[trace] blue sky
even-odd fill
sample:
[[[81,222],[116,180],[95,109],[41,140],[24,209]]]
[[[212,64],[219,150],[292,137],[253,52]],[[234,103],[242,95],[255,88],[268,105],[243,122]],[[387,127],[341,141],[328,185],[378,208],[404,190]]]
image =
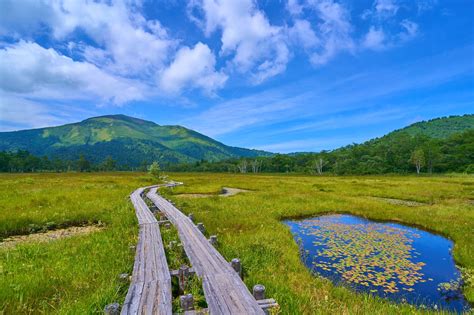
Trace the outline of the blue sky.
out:
[[[0,131],[7,131],[56,125],[79,121],[92,116],[120,113],[154,121],[163,125],[179,124],[203,133],[229,145],[262,149],[276,152],[317,151],[365,141],[417,121],[443,116],[474,112],[474,1],[468,0],[292,0],[256,1],[181,0],[66,1],[1,0],[0,5]]]

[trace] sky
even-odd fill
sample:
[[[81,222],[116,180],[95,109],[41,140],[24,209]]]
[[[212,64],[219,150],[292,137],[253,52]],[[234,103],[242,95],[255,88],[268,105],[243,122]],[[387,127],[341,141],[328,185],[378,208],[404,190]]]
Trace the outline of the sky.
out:
[[[349,144],[362,142],[418,121],[444,116],[474,113],[474,1],[470,0],[190,0],[122,0],[96,1],[74,0],[1,0],[0,5],[0,132],[60,125],[106,114],[123,114],[153,121],[162,125],[181,125],[205,134],[228,145],[267,150],[280,153],[328,150]]]

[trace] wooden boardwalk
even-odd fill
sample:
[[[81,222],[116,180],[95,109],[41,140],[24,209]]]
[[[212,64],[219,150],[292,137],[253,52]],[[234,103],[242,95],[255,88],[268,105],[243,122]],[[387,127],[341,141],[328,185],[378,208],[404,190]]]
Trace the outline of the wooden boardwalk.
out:
[[[156,193],[156,186],[149,191],[147,196],[168,218],[174,225],[177,229],[185,251],[197,275],[202,278],[204,292],[210,313],[215,314],[264,314],[262,308],[249,291],[239,276],[231,266],[209,242],[206,238],[197,228],[191,220],[164,198],[160,196]]]
[[[133,270],[131,283],[122,309],[121,314],[172,314],[172,300],[171,277],[168,266],[158,223],[155,217],[142,198],[141,195],[145,188],[140,188],[133,192],[130,197],[135,209],[139,224],[139,238],[136,250],[135,261]]]

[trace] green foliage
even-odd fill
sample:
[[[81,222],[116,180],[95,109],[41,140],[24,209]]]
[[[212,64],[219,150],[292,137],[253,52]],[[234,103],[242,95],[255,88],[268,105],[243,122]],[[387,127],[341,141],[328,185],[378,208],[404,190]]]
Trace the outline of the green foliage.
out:
[[[421,169],[425,164],[425,155],[423,150],[421,149],[417,149],[413,151],[413,152],[410,160],[413,165],[415,165],[418,174],[419,174]]]
[[[423,167],[430,173],[459,172],[466,172],[470,170],[469,165],[474,164],[474,128],[460,133],[454,133],[449,137],[442,139],[431,138],[424,135],[411,136],[408,132],[395,132],[378,139],[371,140],[365,143],[351,145],[332,151],[323,151],[319,153],[308,153],[285,155],[279,154],[269,157],[235,159],[216,162],[200,162],[168,166],[168,170],[181,171],[240,172],[238,167],[244,160],[249,164],[257,159],[261,164],[260,171],[265,172],[277,172],[284,173],[291,172],[317,174],[316,162],[323,165],[322,170],[325,173],[340,175],[361,174],[411,173],[416,170],[416,165]]]
[[[161,170],[158,162],[154,161],[150,166],[148,170],[149,173],[153,178],[157,180],[159,179],[161,174]]]

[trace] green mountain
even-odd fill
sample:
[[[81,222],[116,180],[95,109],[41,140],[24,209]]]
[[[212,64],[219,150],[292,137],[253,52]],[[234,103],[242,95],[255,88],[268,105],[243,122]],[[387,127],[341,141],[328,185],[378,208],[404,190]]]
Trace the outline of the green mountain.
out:
[[[81,153],[89,160],[94,163],[102,162],[107,156],[111,156],[120,165],[137,166],[144,162],[150,162],[156,160],[164,164],[191,162],[203,160],[214,161],[238,157],[245,157],[266,156],[272,154],[267,152],[227,146],[195,131],[179,126],[162,126],[153,122],[122,115],[109,115],[86,119],[81,122],[54,127],[0,133],[0,151],[9,151],[26,150],[35,155],[45,155],[51,158],[57,158],[65,160],[76,160]]]
[[[454,134],[466,131],[474,128],[474,114],[468,115],[443,117],[425,121],[418,122],[401,129],[394,131],[386,136],[395,135],[404,132],[412,136],[421,135],[427,136],[431,138],[440,139],[445,139],[449,137]]]

